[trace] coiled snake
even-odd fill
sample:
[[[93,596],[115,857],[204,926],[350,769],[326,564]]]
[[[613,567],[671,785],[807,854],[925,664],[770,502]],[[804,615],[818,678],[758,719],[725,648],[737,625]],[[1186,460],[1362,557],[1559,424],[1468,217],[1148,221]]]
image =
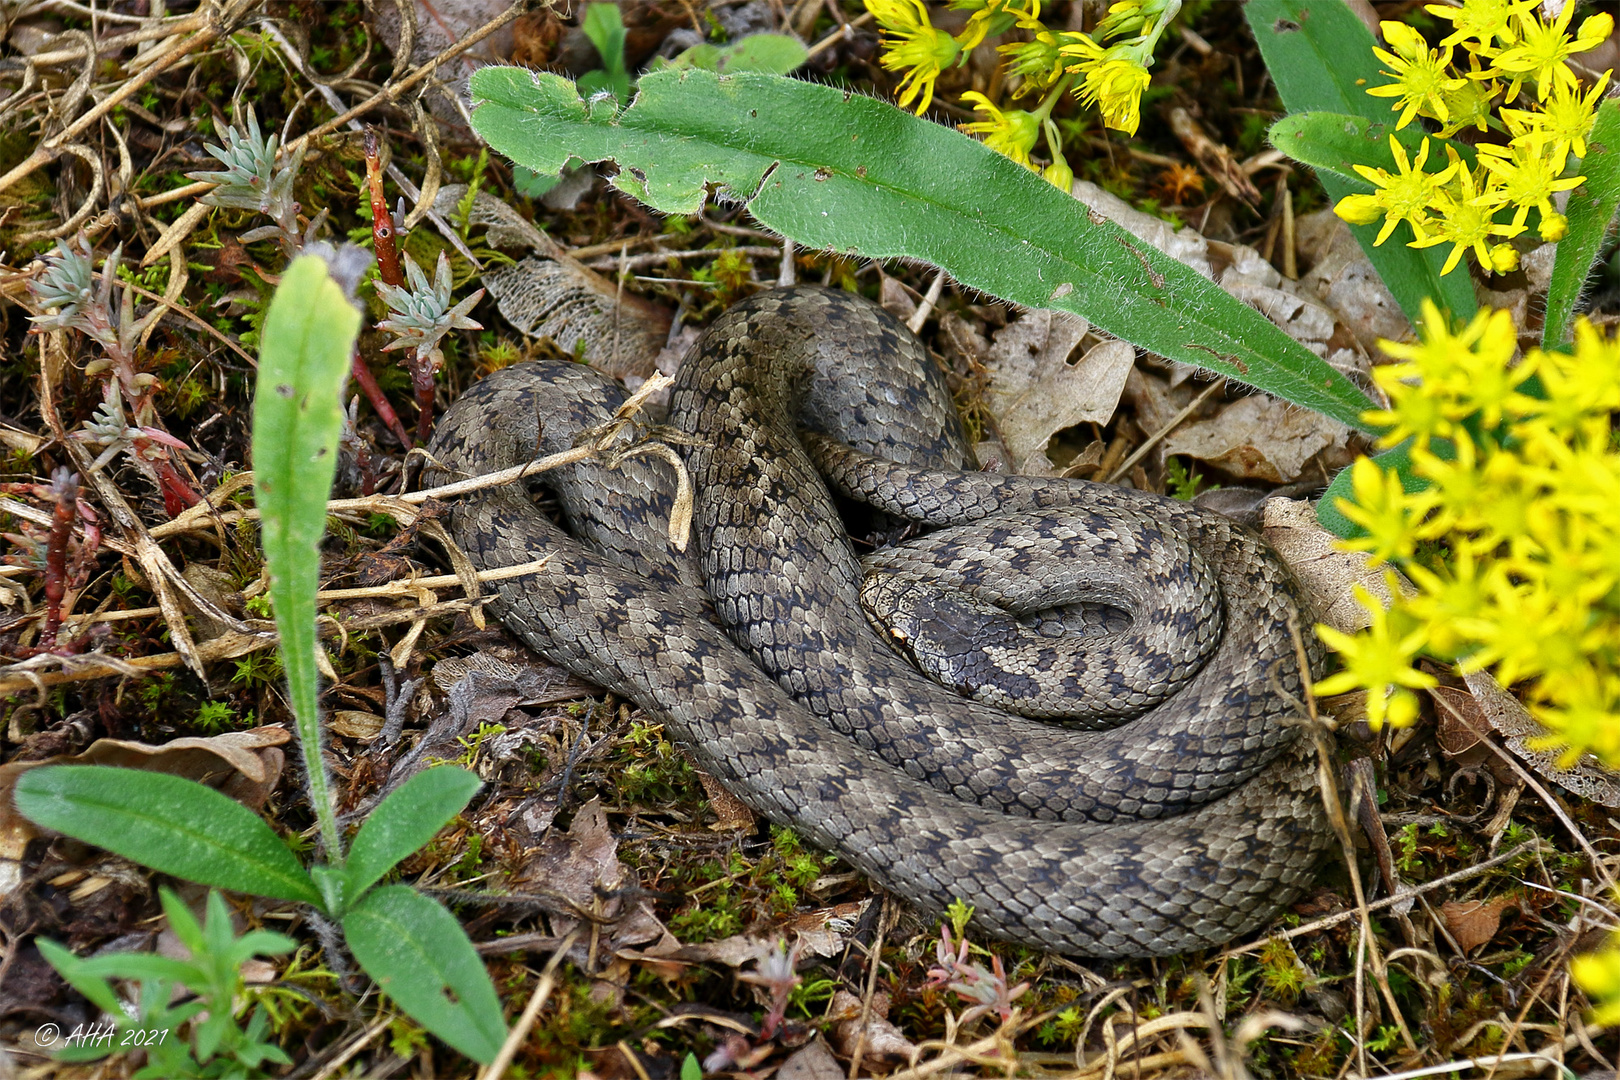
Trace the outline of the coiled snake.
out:
[[[542,573],[500,583],[491,610],[536,650],[661,719],[701,765],[757,811],[832,849],[929,913],[963,898],[989,933],[1050,950],[1096,956],[1166,955],[1221,944],[1266,922],[1305,886],[1328,835],[1315,777],[1315,753],[1294,719],[1302,689],[1291,622],[1305,632],[1313,668],[1321,661],[1299,585],[1275,553],[1248,530],[1208,510],[1146,493],[1088,482],[971,473],[944,380],[914,337],[876,305],[843,292],[804,287],[760,293],[719,317],[680,367],[668,422],[691,437],[683,451],[695,486],[695,560],[672,550],[665,536],[673,484],[668,466],[646,457],[549,476],[576,540],[548,521],[516,484],[479,493],[456,507],[452,533],[480,568],[553,557]],[[1093,603],[1125,609],[1132,619],[1128,644],[1090,639],[1071,672],[1047,658],[1010,664],[1039,698],[1051,682],[1087,681],[1111,699],[1062,726],[1008,714],[956,692],[1001,693],[981,686],[975,662],[1001,650],[967,644],[968,659],[937,660],[957,685],[949,690],[922,676],[869,623],[861,605],[862,570],[810,451],[836,486],[885,513],[945,528],[886,565],[907,594],[921,560],[965,586],[970,596],[951,600],[927,591],[890,635],[909,650],[984,622],[997,635],[1040,639]],[[432,453],[450,475],[477,475],[569,447],[578,432],[602,423],[625,397],[622,388],[580,365],[537,362],[500,371],[469,389],[442,419]],[[990,579],[1026,568],[1047,540],[1063,549],[1063,594],[1055,600],[1006,599]]]

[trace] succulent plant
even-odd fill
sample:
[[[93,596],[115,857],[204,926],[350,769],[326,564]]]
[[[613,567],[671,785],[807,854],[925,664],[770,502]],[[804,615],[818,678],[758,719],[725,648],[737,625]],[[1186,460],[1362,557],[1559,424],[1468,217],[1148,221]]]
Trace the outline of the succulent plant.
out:
[[[84,310],[95,302],[93,261],[88,246],[81,238],[82,251],[76,250],[65,242],[58,241],[58,250],[48,257],[46,271],[37,279],[29,282],[28,287],[36,302],[42,309],[56,309],[54,314],[31,315],[30,321],[41,330],[82,328]]]
[[[405,261],[407,285],[395,286],[379,283],[376,290],[391,311],[390,317],[378,323],[378,328],[395,335],[395,339],[384,347],[385,351],[412,347],[418,360],[426,360],[437,348],[444,335],[455,329],[481,329],[482,325],[466,316],[483,295],[482,288],[457,305],[451,306],[452,281],[449,260],[441,251],[433,280],[407,254]]]
[[[203,203],[214,206],[252,210],[270,216],[284,234],[295,230],[297,206],[291,190],[303,157],[302,149],[283,166],[276,166],[278,139],[274,134],[266,138],[261,132],[254,111],[249,108],[245,133],[228,124],[224,131],[225,147],[205,143],[205,149],[225,166],[221,171],[187,173],[188,178],[217,184],[214,189],[201,197]]]

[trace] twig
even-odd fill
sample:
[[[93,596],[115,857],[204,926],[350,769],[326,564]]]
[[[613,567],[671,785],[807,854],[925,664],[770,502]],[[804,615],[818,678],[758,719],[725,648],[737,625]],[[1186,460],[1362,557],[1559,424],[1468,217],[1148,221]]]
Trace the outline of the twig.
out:
[[[185,57],[219,39],[258,0],[231,0],[227,5],[209,4],[194,35],[163,50],[161,56],[152,59],[145,68],[91,108],[61,132],[45,140],[23,161],[0,177],[1,192],[55,158],[57,151],[75,139],[152,80]]]
[[[1130,455],[1107,477],[1107,483],[1114,483],[1123,476],[1155,446],[1199,408],[1224,386],[1225,379],[1216,380],[1202,393],[1173,417]]]
[[[543,971],[534,991],[518,1021],[511,1030],[496,1057],[479,1075],[479,1080],[498,1080],[506,1072],[519,1048],[527,1036],[555,986],[555,972],[577,937],[577,930],[568,935],[557,948]]]
[[[1467,1059],[1380,1076],[1379,1080],[1415,1080],[1422,1077],[1448,1074],[1472,1068],[1494,1068],[1502,1063],[1539,1061],[1563,1071],[1562,1062],[1544,1053],[1538,1052],[1524,1052]]]
[[[148,27],[101,39],[93,45],[96,56],[144,42],[188,32],[205,24],[207,15],[193,13],[187,15],[168,18]],[[29,63],[40,67],[51,66],[85,58],[86,50],[81,47],[39,53],[27,58]],[[146,21],[144,17],[125,17],[137,21]],[[108,17],[111,13],[101,10],[100,17]]]
[[[1373,934],[1365,892],[1355,854],[1355,848],[1336,783],[1332,750],[1319,718],[1312,686],[1313,674],[1297,618],[1290,614],[1288,625],[1300,670],[1305,709],[1318,756],[1318,770],[1324,807],[1337,838],[1341,844],[1361,923],[1358,951],[1364,946],[1371,960],[1375,980],[1409,1051],[1415,1052],[1417,1047],[1393,994],[1380,948]],[[1358,1001],[1357,1043],[1365,1074],[1365,1048],[1359,1008],[1362,965],[1357,961]]]
[[[1481,730],[1459,710],[1446,705],[1447,711],[1469,729],[1483,745],[1511,768],[1525,785],[1535,792],[1564,826],[1591,861],[1594,871],[1611,891],[1620,887],[1588,839],[1550,792],[1506,750],[1490,738],[1490,733]],[[1433,697],[1437,704],[1443,703],[1443,698]]]
[[[616,269],[627,268],[633,270],[659,265],[667,260],[711,257],[727,252],[754,257],[777,256],[781,249],[774,246],[742,246],[730,248],[713,248],[654,252],[627,258],[596,258],[584,264],[593,269]]]
[[[813,58],[843,39],[856,27],[863,26],[872,21],[875,16],[869,11],[854,19],[843,23],[808,49],[806,59]]]
[[[1484,862],[1368,903],[1365,908],[1369,912],[1380,910],[1429,892],[1472,879],[1538,848],[1539,841],[1531,840]],[[1268,934],[1263,938],[1242,946],[1226,948],[1219,956],[1225,957],[1257,952],[1272,940],[1285,940],[1322,931],[1360,916],[1360,909],[1342,912],[1285,930]]]
[[[425,216],[445,238],[474,268],[481,269],[483,265],[466,245],[459,233],[428,203],[424,203],[423,192],[391,161],[385,171],[405,195],[417,203],[409,218]],[[296,67],[302,69],[304,61],[274,23],[266,25],[266,31],[277,43],[278,47]],[[329,84],[317,83],[315,88],[335,112],[345,113],[345,104]],[[427,70],[432,70],[455,51],[457,46],[453,46],[428,63]],[[356,119],[351,118],[345,121],[348,128],[354,131],[364,131],[363,125]],[[436,192],[438,183],[431,169],[424,182],[433,181],[429,186]],[[434,142],[432,137],[424,133],[424,143]],[[279,156],[293,153],[284,147]],[[426,122],[426,113],[418,113],[422,122]],[[354,110],[348,110],[346,115],[355,116]],[[294,142],[302,144],[302,138]]]
[[[397,1018],[394,1014],[385,1014],[346,1047],[332,1060],[324,1065],[319,1072],[312,1076],[310,1080],[327,1080],[334,1075],[350,1060],[391,1026]]]
[[[257,359],[245,350],[228,336],[188,309],[158,294],[125,280],[122,284],[136,293],[165,307],[188,320],[217,340],[227,348],[233,351],[253,368],[257,369]]]
[[[861,1011],[858,1023],[856,1047],[852,1053],[848,1076],[852,1080],[859,1075],[859,1069],[866,1044],[872,1005],[881,963],[881,952],[887,931],[897,914],[892,908],[892,902],[888,894],[884,894],[880,910],[878,930],[872,947],[868,954],[869,966],[867,985],[863,994]]]
[[[485,38],[521,15],[528,8],[528,0],[516,0],[512,5],[480,27],[452,44],[402,79],[383,88],[368,98],[332,119],[327,121],[284,146],[280,155],[290,156],[313,140],[334,131],[376,107],[394,100],[419,83],[433,75],[443,64],[469,50]]]
[[[939,300],[947,274],[944,269],[939,269],[921,303],[907,321],[907,326],[913,334],[919,333]]]

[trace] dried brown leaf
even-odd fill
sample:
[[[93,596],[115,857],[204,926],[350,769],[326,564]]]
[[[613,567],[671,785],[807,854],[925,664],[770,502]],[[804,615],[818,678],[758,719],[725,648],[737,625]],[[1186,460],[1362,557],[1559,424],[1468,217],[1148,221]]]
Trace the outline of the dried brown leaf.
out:
[[[1501,896],[1490,900],[1449,901],[1440,905],[1440,912],[1448,930],[1463,952],[1470,952],[1492,940],[1499,929],[1503,912],[1518,905],[1513,896]]]
[[[997,418],[999,431],[1019,472],[1030,472],[1030,464],[1058,431],[1085,422],[1105,423],[1111,420],[1135,360],[1135,349],[1125,342],[1109,341],[1093,346],[1071,364],[1068,360],[1090,329],[1086,321],[1064,312],[1030,311],[995,334],[985,362],[989,378],[985,403]],[[1051,462],[1034,462],[1037,472],[1051,471]]]

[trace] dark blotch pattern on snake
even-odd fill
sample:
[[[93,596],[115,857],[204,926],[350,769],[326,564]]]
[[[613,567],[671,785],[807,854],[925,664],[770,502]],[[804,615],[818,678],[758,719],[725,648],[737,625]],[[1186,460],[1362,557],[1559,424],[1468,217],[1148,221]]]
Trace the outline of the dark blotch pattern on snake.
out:
[[[666,464],[637,457],[615,471],[590,462],[551,478],[577,541],[546,519],[517,484],[469,496],[456,508],[452,532],[479,568],[553,557],[544,572],[500,583],[490,610],[541,654],[640,706],[667,726],[702,766],[768,819],[792,826],[931,914],[963,898],[989,933],[1047,949],[1096,956],[1165,955],[1222,944],[1265,923],[1305,887],[1329,836],[1315,777],[1315,750],[1295,719],[1302,683],[1290,621],[1304,634],[1312,668],[1322,660],[1301,590],[1279,557],[1249,531],[1220,515],[1153,494],[1077,481],[964,472],[967,456],[942,378],[914,337],[877,306],[844,292],[804,288],[759,293],[718,318],[680,368],[669,421],[694,439],[684,452],[696,489],[693,556],[674,552],[664,535],[673,486]],[[885,512],[929,525],[1067,532],[1070,549],[1097,548],[1096,595],[1129,601],[1135,566],[1177,591],[1201,562],[1219,586],[1211,602],[1192,597],[1157,625],[1132,612],[1148,661],[1131,679],[1091,672],[1117,691],[1130,722],[1091,731],[1009,715],[923,678],[868,621],[860,602],[862,571],[817,466],[843,491]],[[579,365],[537,362],[498,372],[468,390],[444,417],[432,452],[451,476],[482,474],[570,446],[577,432],[603,422],[624,398],[624,390]],[[1174,692],[1131,700],[1206,622],[1222,629],[1203,659],[1162,673]],[[1018,548],[979,557],[1015,571],[1025,558]],[[1009,525],[1000,516],[1031,511],[1032,524]],[[986,576],[982,565],[950,572]]]

